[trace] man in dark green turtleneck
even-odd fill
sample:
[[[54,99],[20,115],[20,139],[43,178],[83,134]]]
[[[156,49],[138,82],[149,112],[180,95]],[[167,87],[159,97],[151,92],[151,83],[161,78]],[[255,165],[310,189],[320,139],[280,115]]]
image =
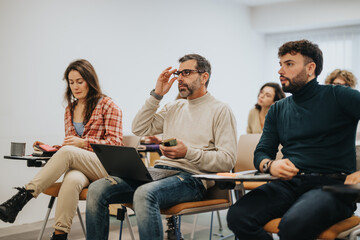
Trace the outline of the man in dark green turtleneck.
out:
[[[230,208],[228,215],[228,225],[238,238],[248,240],[257,239],[261,240],[272,239],[265,231],[263,227],[267,222],[275,218],[282,218],[279,227],[279,235],[281,240],[297,240],[314,239],[323,231],[332,225],[351,216],[357,207],[354,203],[355,196],[334,194],[330,192],[322,191],[322,185],[351,184],[360,183],[360,172],[356,172],[355,145],[356,128],[360,115],[360,92],[344,86],[319,85],[316,78],[322,71],[323,60],[322,53],[318,46],[306,40],[300,41],[288,42],[279,48],[280,68],[280,80],[284,91],[292,93],[292,96],[276,102],[270,109],[267,115],[262,135],[254,154],[254,165],[259,171],[271,174],[281,179],[264,185],[252,191],[238,200],[236,204]],[[274,161],[280,143],[282,147],[283,159]]]

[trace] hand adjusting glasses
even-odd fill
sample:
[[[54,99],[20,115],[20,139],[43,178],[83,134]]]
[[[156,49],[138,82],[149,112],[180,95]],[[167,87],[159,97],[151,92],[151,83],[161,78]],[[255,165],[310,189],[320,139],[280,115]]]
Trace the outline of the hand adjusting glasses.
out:
[[[185,69],[181,71],[177,71],[172,74],[176,77],[180,76],[180,74],[185,77],[190,75],[190,74],[194,72],[199,73],[201,73],[199,74],[206,72],[204,71],[195,70],[189,69]]]

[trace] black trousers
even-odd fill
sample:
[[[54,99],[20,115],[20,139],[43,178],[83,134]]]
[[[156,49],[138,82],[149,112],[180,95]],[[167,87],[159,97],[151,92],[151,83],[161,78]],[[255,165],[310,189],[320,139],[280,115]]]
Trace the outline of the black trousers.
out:
[[[268,233],[264,231],[263,226],[269,221],[275,218],[282,218],[279,227],[279,235],[281,240],[307,240],[314,239],[323,231],[332,225],[351,216],[356,209],[356,205],[354,202],[357,196],[351,195],[344,195],[323,191],[321,187],[325,185],[342,184],[344,180],[321,176],[296,176],[291,180],[286,181],[282,180],[277,180],[261,186],[251,191],[241,198],[229,209],[227,217],[228,226],[235,234],[238,239],[243,240],[271,240],[272,238]]]

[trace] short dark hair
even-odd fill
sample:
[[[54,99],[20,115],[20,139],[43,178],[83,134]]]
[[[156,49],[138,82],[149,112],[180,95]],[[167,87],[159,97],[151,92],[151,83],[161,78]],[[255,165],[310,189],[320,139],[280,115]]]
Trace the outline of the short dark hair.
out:
[[[189,54],[185,55],[179,59],[179,63],[182,63],[189,60],[196,60],[197,64],[196,66],[196,70],[203,72],[207,72],[209,75],[209,77],[206,83],[205,84],[206,88],[208,86],[211,74],[211,66],[209,61],[204,57],[200,55],[196,54]]]
[[[311,42],[307,40],[300,40],[298,41],[291,41],[284,44],[279,48],[278,55],[279,58],[289,53],[292,55],[299,53],[305,57],[305,64],[306,64],[313,61],[316,64],[315,75],[316,76],[320,75],[321,72],[323,67],[323,56],[322,52],[318,46],[318,45]]]
[[[286,96],[282,89],[278,83],[271,82],[267,82],[269,83],[266,83],[260,88],[258,96],[262,90],[266,87],[270,87],[274,88],[275,93],[274,98],[274,102],[275,102],[286,97]],[[255,107],[256,109],[261,110],[261,106],[257,103],[256,102]]]

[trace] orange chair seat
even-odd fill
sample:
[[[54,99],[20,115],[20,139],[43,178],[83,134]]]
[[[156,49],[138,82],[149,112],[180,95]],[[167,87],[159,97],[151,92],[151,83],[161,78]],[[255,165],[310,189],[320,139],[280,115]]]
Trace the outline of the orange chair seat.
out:
[[[351,216],[353,217],[348,218],[333,225],[329,228],[327,229],[318,236],[319,239],[335,239],[340,233],[350,229],[354,227],[360,223],[360,217],[356,216]],[[281,218],[277,218],[270,221],[264,226],[264,230],[271,233],[278,233],[279,231],[278,226],[281,220]]]
[[[186,202],[178,204],[166,209],[161,209],[161,214],[166,215],[176,215],[183,210],[188,209],[202,207],[212,206],[220,204],[225,204],[229,203],[229,200],[227,199],[212,199],[210,200],[198,201],[190,202]],[[133,209],[133,204],[129,203],[126,203],[121,205]]]
[[[62,184],[61,182],[57,182],[53,184],[48,188],[43,191],[44,194],[55,197],[58,197],[58,195],[60,188]],[[88,188],[84,188],[80,193],[79,198],[79,200],[86,200],[86,196],[87,194]]]

